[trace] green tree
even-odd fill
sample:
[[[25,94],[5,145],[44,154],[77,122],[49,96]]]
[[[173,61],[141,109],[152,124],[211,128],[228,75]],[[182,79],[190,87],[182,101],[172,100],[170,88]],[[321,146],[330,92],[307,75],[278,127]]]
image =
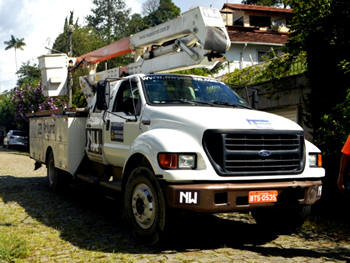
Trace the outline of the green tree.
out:
[[[346,91],[350,84],[349,78],[349,74],[345,74],[344,68],[350,60],[350,53],[349,49],[350,41],[350,36],[347,32],[347,26],[350,22],[350,2],[343,0],[317,0],[310,1],[288,0],[289,5],[294,9],[295,16],[291,22],[291,31],[290,38],[287,44],[287,50],[292,53],[297,53],[303,50],[307,52],[308,73],[311,85],[310,108],[310,120],[315,132],[314,136],[317,138],[322,116],[331,112],[336,105],[343,102],[346,97]]]
[[[23,47],[26,45],[24,41],[24,38],[18,39],[20,38],[17,38],[12,35],[9,41],[4,41],[5,46],[6,44],[5,50],[7,50],[13,48],[14,48],[15,54],[15,58],[16,72],[17,70],[17,57],[16,50],[18,49],[23,50]]]
[[[15,123],[14,119],[15,113],[15,106],[11,99],[11,92],[6,92],[1,94],[0,95],[0,126],[4,126],[8,129],[16,128],[15,127]]]
[[[154,12],[158,9],[159,5],[159,0],[149,0],[145,1],[142,5],[142,13],[145,17],[146,16]]]
[[[77,57],[99,48],[107,44],[106,42],[100,39],[100,37],[93,28],[87,27],[80,27],[76,21],[72,35],[73,57]],[[64,23],[63,32],[57,36],[55,40],[52,48],[53,50],[68,54],[68,44],[67,46],[68,38],[68,32],[69,28],[68,19],[66,18]],[[73,21],[74,14],[72,12],[69,17],[69,21]]]
[[[178,17],[180,14],[180,8],[175,5],[172,1],[173,0],[159,0],[159,4],[158,8],[147,16],[144,17],[145,24],[148,26],[154,26],[165,22],[171,19]]]
[[[35,86],[39,85],[40,79],[41,79],[41,75],[40,70],[36,64],[32,65],[31,65],[29,61],[27,62],[22,64],[18,71],[16,73],[18,77],[17,82],[17,87],[20,87],[24,85],[31,85]]]
[[[88,25],[96,30],[101,38],[109,43],[113,41],[121,39],[127,36],[127,26],[129,21],[129,17],[131,10],[127,8],[125,2],[122,0],[93,0],[93,2],[96,7],[91,10],[92,14],[87,16],[86,18]]]
[[[342,0],[313,0],[309,1],[289,0],[286,2],[293,8],[295,15],[291,22],[291,31],[287,47],[288,52],[295,54],[303,50],[307,53],[308,74],[311,87],[311,93],[309,97],[309,121],[313,130],[314,141],[319,145],[324,154],[324,164],[327,176],[325,180],[325,188],[331,197],[336,187],[336,177],[339,165],[339,154],[344,138],[344,134],[349,134],[350,130],[348,116],[349,112],[340,110],[347,107],[350,97],[346,95],[350,85],[350,76],[349,72],[350,56],[350,35],[348,32],[348,26],[350,23],[350,1]]]
[[[134,34],[143,30],[147,28],[147,26],[144,20],[141,16],[141,15],[136,13],[132,15],[128,25],[128,35]]]
[[[72,56],[77,57],[90,52],[99,48],[106,45],[107,43],[99,38],[100,37],[93,28],[87,26],[81,27],[76,21],[72,35]],[[86,103],[83,97],[79,83],[79,77],[88,74],[87,69],[77,69],[73,75],[73,106],[78,107],[84,107]],[[63,32],[56,38],[54,43],[52,49],[64,53],[68,54],[68,47],[67,43],[68,39],[68,20],[73,21],[73,15],[75,14],[71,13],[69,18],[66,18],[64,23]]]

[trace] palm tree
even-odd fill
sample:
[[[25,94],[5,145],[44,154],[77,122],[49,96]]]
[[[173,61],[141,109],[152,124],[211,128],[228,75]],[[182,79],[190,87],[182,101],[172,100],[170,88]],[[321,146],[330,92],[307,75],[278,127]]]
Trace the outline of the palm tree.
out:
[[[4,41],[4,44],[8,46],[5,47],[5,51],[6,50],[13,48],[14,48],[15,52],[15,56],[16,72],[17,70],[17,59],[16,50],[18,49],[23,50],[23,46],[27,45],[24,42],[24,38],[18,39],[20,38],[16,38],[12,35],[11,34],[11,39],[8,41]]]

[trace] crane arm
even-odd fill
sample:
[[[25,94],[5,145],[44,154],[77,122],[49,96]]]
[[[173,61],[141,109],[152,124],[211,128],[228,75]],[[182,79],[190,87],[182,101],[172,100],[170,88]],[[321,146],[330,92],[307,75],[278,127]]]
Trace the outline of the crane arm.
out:
[[[89,63],[97,63],[108,60],[112,58],[116,57],[133,52],[133,51],[130,47],[130,37],[128,37],[112,43],[108,45],[91,52],[88,53],[81,56],[76,59],[76,63],[80,63],[83,59],[84,60]]]
[[[81,78],[80,81],[84,88],[84,94],[88,97],[93,96],[94,92],[92,85],[96,85],[97,81],[109,78],[119,78],[126,74],[147,73],[168,72],[197,67],[209,66],[213,66],[216,58],[222,58],[230,46],[230,40],[220,13],[218,9],[203,7],[197,7],[186,12],[174,19],[142,31],[123,39],[74,59],[69,58],[64,54],[56,55],[44,55],[39,58],[39,65],[42,71],[44,90],[45,95],[52,96],[65,95],[67,91],[66,86],[68,65],[67,60],[75,61],[75,65],[87,65],[90,69],[89,75]],[[96,72],[97,63],[119,56],[130,53],[134,52],[134,62],[122,67],[114,68],[100,72]],[[46,67],[46,63],[51,66],[53,60],[60,65],[50,68]],[[60,78],[56,77],[56,72],[60,72]]]

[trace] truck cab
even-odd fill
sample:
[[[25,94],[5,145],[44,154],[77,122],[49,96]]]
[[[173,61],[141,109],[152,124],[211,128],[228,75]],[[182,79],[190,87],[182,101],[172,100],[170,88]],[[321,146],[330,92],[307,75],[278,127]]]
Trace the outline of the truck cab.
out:
[[[292,200],[301,205],[311,205],[321,196],[321,179],[324,175],[324,171],[317,162],[321,151],[305,139],[302,128],[288,119],[253,109],[231,89],[224,84],[214,79],[195,76],[164,74],[139,74],[116,81],[104,84],[107,92],[102,92],[96,96],[96,104],[87,121],[87,137],[86,152],[89,159],[100,164],[118,167],[119,174],[115,174],[116,180],[121,180],[124,188],[133,170],[143,162],[161,183],[166,197],[166,202],[170,207],[205,212],[221,212],[237,210],[246,210],[272,205],[281,196],[288,201]],[[139,163],[134,163],[135,158]]]

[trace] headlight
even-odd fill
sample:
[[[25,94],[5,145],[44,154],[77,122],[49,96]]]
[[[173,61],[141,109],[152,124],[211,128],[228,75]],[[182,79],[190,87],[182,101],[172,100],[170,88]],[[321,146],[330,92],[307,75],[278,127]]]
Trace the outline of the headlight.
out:
[[[309,166],[312,167],[322,167],[322,157],[321,153],[309,153]]]
[[[179,154],[178,159],[178,168],[187,169],[193,169],[195,168],[196,160],[195,155],[193,154],[190,155],[186,154]]]
[[[195,169],[196,167],[196,154],[178,153],[159,153],[158,156],[158,162],[161,168],[164,169]]]

